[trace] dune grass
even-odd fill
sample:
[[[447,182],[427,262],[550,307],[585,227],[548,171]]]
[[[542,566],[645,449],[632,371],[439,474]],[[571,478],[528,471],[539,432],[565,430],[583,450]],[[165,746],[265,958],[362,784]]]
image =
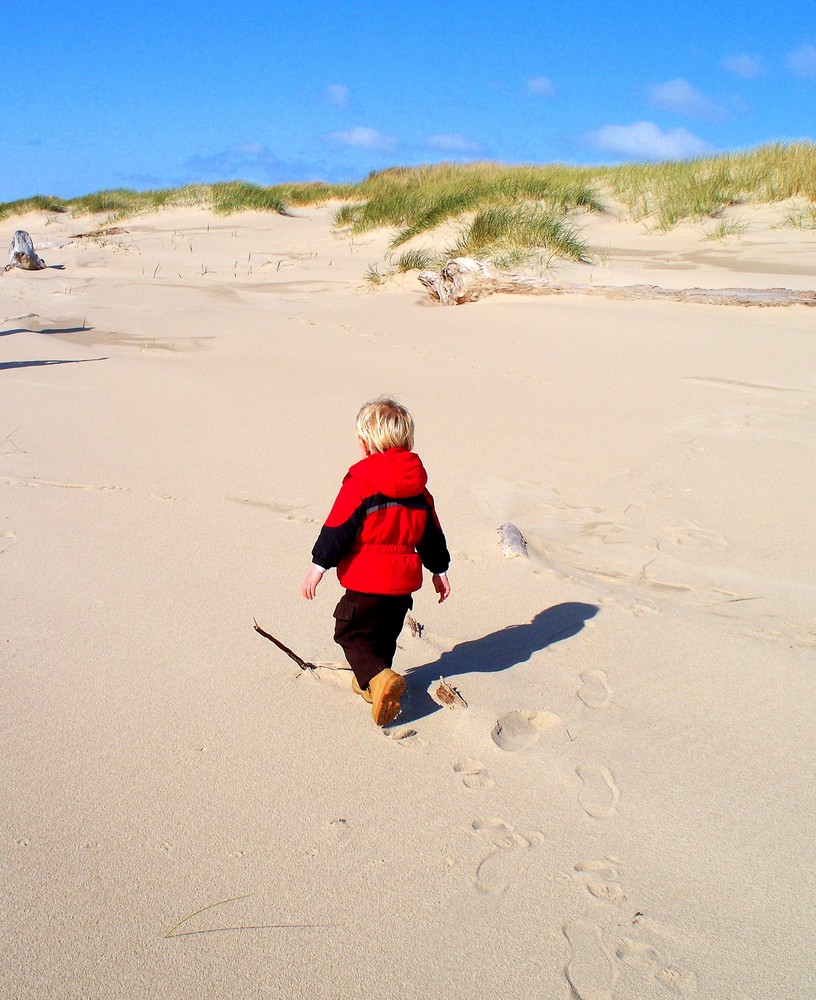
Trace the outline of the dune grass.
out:
[[[426,248],[413,248],[403,252],[394,263],[395,270],[399,273],[405,273],[412,270],[421,270],[432,269],[440,266],[440,260],[432,251]]]
[[[445,257],[469,256],[479,259],[490,259],[502,267],[516,266],[529,262],[533,257],[545,255],[579,261],[587,261],[588,245],[576,235],[575,231],[566,221],[539,205],[530,204],[490,206],[480,209],[462,231],[457,241],[445,250]]]
[[[703,239],[707,241],[720,241],[732,236],[739,236],[746,232],[748,227],[746,222],[738,220],[732,220],[720,219],[713,228],[704,231],[703,235]]]
[[[811,204],[806,206],[794,209],[787,214],[784,219],[779,225],[779,228],[790,228],[806,230],[811,230],[816,229],[816,204]]]
[[[511,166],[488,162],[391,168],[374,172],[357,184],[298,183],[263,186],[238,180],[140,192],[124,189],[107,190],[68,200],[44,194],[0,205],[0,219],[32,211],[79,214],[105,214],[110,222],[166,207],[201,204],[220,214],[254,211],[289,214],[294,208],[340,200],[334,219],[337,230],[350,236],[380,228],[391,231],[390,252],[445,225],[458,227],[458,235],[441,251],[408,247],[392,265],[398,272],[437,265],[443,256],[468,254],[508,265],[555,258],[586,260],[590,252],[577,231],[582,213],[612,211],[658,230],[668,230],[681,223],[720,220],[726,207],[747,203],[773,203],[796,197],[804,204],[790,212],[784,224],[808,229],[816,225],[816,144],[807,142],[773,144],[738,153],[656,164],[639,163],[613,167]],[[724,223],[707,234],[712,239],[738,234],[737,224]]]
[[[511,205],[534,202],[545,207],[553,214],[562,214],[577,207],[602,212],[603,207],[594,189],[587,184],[581,170],[556,166],[540,167],[510,167],[492,163],[460,164],[443,163],[438,165],[413,168],[398,167],[374,173],[356,187],[352,200],[342,206],[335,215],[335,224],[353,234],[386,227],[396,229],[391,245],[394,249],[448,221],[459,220],[468,213],[490,206]]]
[[[398,272],[423,265],[418,262],[457,255],[477,256],[506,267],[556,258],[586,260],[591,252],[577,232],[581,211],[618,210],[624,217],[645,222],[651,228],[665,232],[684,222],[719,221],[719,225],[705,235],[716,240],[741,233],[743,224],[721,220],[724,210],[731,206],[747,203],[773,203],[796,197],[816,204],[816,143],[773,144],[741,153],[654,164],[643,163],[613,167],[505,166],[496,163],[450,164],[412,168],[393,168],[372,174],[355,188],[353,196],[335,214],[335,226],[351,235],[383,227],[393,231],[390,246],[392,251],[448,222],[461,227],[459,238],[439,255],[423,249],[418,258],[405,253],[395,261]],[[790,215],[789,225],[810,226],[815,208]]]
[[[288,214],[285,204],[275,189],[239,181],[214,183],[211,188],[211,202],[214,213],[225,215],[243,211],[266,211],[283,215]]]
[[[129,189],[110,189],[75,198],[67,199],[41,195],[12,202],[0,203],[0,219],[37,210],[44,210],[50,213],[69,213],[73,215],[104,215],[109,223],[164,208],[199,205],[209,207],[219,215],[245,211],[265,211],[286,214],[287,206],[283,196],[276,189],[239,181],[234,181],[137,192]],[[296,198],[290,194],[290,204],[298,203]]]
[[[808,142],[786,144],[773,144],[745,152],[691,160],[654,164],[637,164],[594,170],[592,178],[606,187],[612,196],[622,202],[631,218],[650,220],[655,229],[668,230],[683,221],[698,221],[716,217],[727,207],[748,202],[773,203],[796,197],[816,203],[816,144]]]

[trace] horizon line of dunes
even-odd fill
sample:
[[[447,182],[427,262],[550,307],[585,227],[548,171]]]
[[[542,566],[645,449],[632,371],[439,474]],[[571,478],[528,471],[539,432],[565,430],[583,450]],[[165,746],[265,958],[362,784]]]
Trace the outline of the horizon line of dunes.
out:
[[[0,204],[0,219],[32,211],[60,214],[107,214],[108,223],[160,208],[201,205],[220,215],[252,210],[287,215],[293,208],[335,201],[343,202],[334,215],[335,228],[353,234],[386,227],[395,231],[389,248],[393,250],[448,221],[462,223],[458,238],[444,250],[443,256],[476,256],[504,264],[524,263],[534,253],[585,261],[589,249],[570,223],[570,213],[614,211],[625,219],[648,220],[653,229],[669,230],[681,222],[717,218],[729,207],[747,203],[773,203],[799,197],[805,204],[786,218],[787,225],[816,229],[816,142],[774,143],[742,152],[679,161],[599,167],[549,165],[504,165],[496,162],[450,163],[410,167],[393,167],[373,172],[359,183],[333,184],[318,182],[287,183],[266,186],[243,181],[228,181],[143,191],[112,189],[67,199],[43,195]],[[435,264],[440,256],[420,247],[404,252],[397,263],[398,271]]]

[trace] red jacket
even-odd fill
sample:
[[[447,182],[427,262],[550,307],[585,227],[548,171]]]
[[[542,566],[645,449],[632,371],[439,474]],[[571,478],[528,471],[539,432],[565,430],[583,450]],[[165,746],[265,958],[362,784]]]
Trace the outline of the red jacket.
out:
[[[337,566],[339,582],[348,589],[375,594],[410,594],[422,586],[422,565],[434,574],[447,572],[450,560],[443,532],[436,516],[432,497],[426,488],[427,475],[418,456],[401,446],[382,453],[374,453],[350,468],[312,551],[313,563],[325,569]]]

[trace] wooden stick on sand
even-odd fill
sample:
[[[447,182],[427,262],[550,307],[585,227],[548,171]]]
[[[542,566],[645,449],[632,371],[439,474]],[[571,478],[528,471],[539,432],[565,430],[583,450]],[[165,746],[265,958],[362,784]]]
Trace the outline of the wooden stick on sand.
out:
[[[253,618],[255,631],[273,643],[284,652],[299,665],[302,670],[315,670],[315,665],[305,661],[289,648],[276,638],[264,630],[258,625],[257,620]]]

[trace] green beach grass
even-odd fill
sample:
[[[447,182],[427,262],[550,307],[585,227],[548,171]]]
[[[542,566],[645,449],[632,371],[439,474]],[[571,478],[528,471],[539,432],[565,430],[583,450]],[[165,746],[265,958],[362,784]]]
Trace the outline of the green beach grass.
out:
[[[470,255],[509,267],[558,259],[587,260],[591,252],[578,233],[582,212],[613,212],[624,219],[639,220],[654,229],[665,232],[684,222],[719,220],[727,207],[800,199],[804,206],[789,213],[783,225],[807,229],[816,225],[816,144],[807,142],[773,144],[737,153],[655,164],[642,163],[611,167],[513,166],[487,162],[391,168],[374,172],[357,184],[296,183],[267,186],[235,181],[139,192],[126,189],[107,190],[72,199],[43,195],[0,204],[0,219],[32,211],[104,215],[107,224],[166,207],[202,205],[221,215],[250,211],[289,214],[303,206],[340,201],[333,219],[337,232],[350,236],[382,228],[391,232],[389,263],[390,273],[433,267],[451,256]],[[439,253],[424,247],[407,248],[396,259],[393,254],[406,244],[445,225],[457,227],[458,233]],[[723,223],[710,239],[737,232],[734,224]]]

